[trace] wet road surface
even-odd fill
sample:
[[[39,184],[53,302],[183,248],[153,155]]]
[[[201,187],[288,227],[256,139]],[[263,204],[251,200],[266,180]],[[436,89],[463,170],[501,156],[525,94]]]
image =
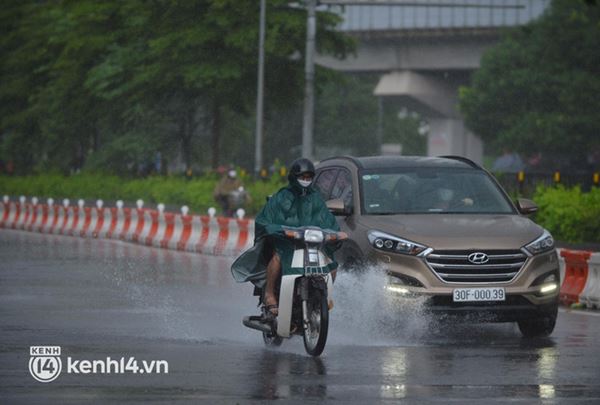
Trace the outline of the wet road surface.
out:
[[[287,403],[456,403],[600,403],[600,313],[560,312],[556,332],[548,339],[524,340],[514,324],[460,324],[438,323],[421,314],[419,301],[393,308],[382,295],[384,278],[375,271],[359,277],[341,273],[334,290],[335,304],[327,347],[321,359],[305,355],[301,338],[286,341],[280,349],[264,349],[260,335],[241,326],[241,316],[256,313],[251,286],[233,283],[228,269],[232,259],[160,250],[115,241],[93,240],[0,230],[0,402],[5,403],[104,403],[201,402],[213,404],[260,403],[272,398]],[[89,361],[135,357],[138,361],[167,361],[169,373],[84,373],[67,372],[67,358]],[[61,346],[62,373],[51,383],[38,383],[29,373],[30,346]]]

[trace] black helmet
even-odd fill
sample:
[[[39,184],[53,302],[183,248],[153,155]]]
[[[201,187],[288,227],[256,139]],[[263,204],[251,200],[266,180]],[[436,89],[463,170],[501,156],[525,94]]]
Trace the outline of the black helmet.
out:
[[[295,179],[301,174],[305,173],[309,173],[315,176],[315,168],[312,162],[305,158],[296,159],[291,165],[288,176],[288,179],[291,183]]]

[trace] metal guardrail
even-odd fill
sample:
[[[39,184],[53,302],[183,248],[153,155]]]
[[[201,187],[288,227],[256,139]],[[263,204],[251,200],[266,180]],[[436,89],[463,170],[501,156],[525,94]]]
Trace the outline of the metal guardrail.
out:
[[[517,194],[526,197],[531,197],[535,192],[536,187],[539,185],[551,186],[561,184],[567,187],[571,187],[579,185],[584,192],[588,191],[593,187],[600,187],[600,172],[582,173],[572,173],[556,171],[551,173],[529,172],[520,171],[516,173],[494,173],[495,177],[509,194],[513,195]]]

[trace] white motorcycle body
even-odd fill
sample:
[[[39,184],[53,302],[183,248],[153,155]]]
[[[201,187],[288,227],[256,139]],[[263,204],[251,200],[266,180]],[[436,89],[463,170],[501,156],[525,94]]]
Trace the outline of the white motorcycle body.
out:
[[[313,256],[313,260],[317,254],[318,264],[313,269],[304,267],[306,250],[302,249],[296,249],[293,256],[291,268],[294,274],[282,276],[279,298],[279,313],[277,327],[277,334],[282,337],[290,337],[292,309],[296,279],[302,276],[303,272],[308,278],[313,274],[323,275],[318,270],[330,264],[332,260],[319,249],[309,249],[308,254]],[[333,284],[331,274],[325,274],[324,276],[327,283],[327,295],[328,301],[331,297]]]

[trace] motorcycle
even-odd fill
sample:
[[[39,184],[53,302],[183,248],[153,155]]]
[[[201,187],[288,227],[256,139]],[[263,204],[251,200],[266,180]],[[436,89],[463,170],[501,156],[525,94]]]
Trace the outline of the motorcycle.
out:
[[[231,191],[227,194],[226,201],[226,205],[224,208],[224,212],[227,217],[234,217],[237,210],[241,208],[243,209],[248,202],[249,196],[247,192],[243,186],[236,189]]]
[[[307,353],[313,356],[319,356],[323,351],[327,340],[329,321],[329,305],[333,282],[333,278],[328,266],[331,261],[324,251],[325,246],[332,243],[338,243],[348,238],[345,233],[313,227],[283,227],[283,234],[278,236],[287,238],[294,243],[294,250],[291,267],[282,266],[278,298],[278,316],[272,316],[263,305],[261,315],[244,317],[242,322],[245,326],[262,332],[264,343],[268,346],[278,346],[282,344],[284,338],[290,338],[295,335],[303,336],[304,346]],[[264,291],[259,291],[259,306],[264,300]]]

